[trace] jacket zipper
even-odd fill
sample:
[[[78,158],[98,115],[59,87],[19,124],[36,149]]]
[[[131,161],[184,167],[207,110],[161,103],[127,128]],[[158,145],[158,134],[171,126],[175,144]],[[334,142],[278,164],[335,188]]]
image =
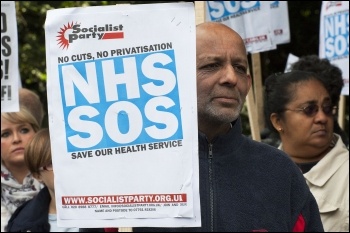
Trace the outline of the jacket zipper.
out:
[[[209,202],[210,210],[210,231],[213,232],[214,232],[214,194],[213,185],[212,168],[212,163],[213,153],[212,149],[213,145],[212,143],[209,143],[208,147],[209,147],[208,159],[209,165],[209,180],[210,198],[209,197],[210,204]]]

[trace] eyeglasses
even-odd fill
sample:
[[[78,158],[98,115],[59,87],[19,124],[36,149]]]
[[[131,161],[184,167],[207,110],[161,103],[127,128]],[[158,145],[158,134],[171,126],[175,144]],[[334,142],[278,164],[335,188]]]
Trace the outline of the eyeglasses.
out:
[[[43,170],[48,171],[53,171],[53,168],[52,163],[51,163],[47,165],[39,168],[39,171],[45,171]]]
[[[284,109],[286,110],[302,112],[307,116],[310,117],[314,117],[317,113],[319,110],[319,106],[315,104],[311,104],[307,106],[302,108],[292,109]],[[328,105],[326,106],[322,106],[321,108],[325,115],[330,116],[334,116],[336,113],[337,108],[336,106]]]

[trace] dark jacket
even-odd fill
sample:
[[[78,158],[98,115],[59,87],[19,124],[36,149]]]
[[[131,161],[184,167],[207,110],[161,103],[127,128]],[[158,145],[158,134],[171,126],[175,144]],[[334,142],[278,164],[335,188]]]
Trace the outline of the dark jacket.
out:
[[[49,192],[47,187],[44,187],[34,198],[26,202],[21,206],[17,208],[17,209],[11,217],[8,224],[7,229],[8,232],[50,232],[50,225],[48,221],[49,206],[51,199]],[[104,228],[95,229],[97,228],[80,228],[79,231],[82,232],[104,232]]]
[[[199,157],[201,218],[202,226],[198,228],[133,228],[134,232],[197,232],[201,231],[208,232],[237,232],[270,231],[288,232],[295,231],[323,231],[322,225],[317,204],[307,185],[301,172],[288,156],[283,152],[272,146],[252,140],[242,134],[240,120],[237,120],[228,134],[216,138],[212,143],[208,143],[204,134],[199,133]]]

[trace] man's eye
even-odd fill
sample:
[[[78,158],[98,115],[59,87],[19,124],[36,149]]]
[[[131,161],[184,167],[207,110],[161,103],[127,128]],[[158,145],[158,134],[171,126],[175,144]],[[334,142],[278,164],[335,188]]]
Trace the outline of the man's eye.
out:
[[[235,70],[236,71],[242,74],[246,74],[247,70],[244,66],[236,65],[233,66],[233,67]]]
[[[219,67],[219,64],[215,63],[212,63],[210,64],[205,65],[201,68],[206,69],[216,68]]]

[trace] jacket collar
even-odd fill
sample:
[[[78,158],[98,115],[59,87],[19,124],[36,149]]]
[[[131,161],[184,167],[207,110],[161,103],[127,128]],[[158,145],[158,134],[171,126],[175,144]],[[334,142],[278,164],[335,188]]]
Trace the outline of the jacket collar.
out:
[[[349,160],[349,152],[340,137],[337,134],[338,138],[337,142],[335,145],[329,153],[325,156],[308,172],[304,174],[304,177],[312,184],[320,187],[324,185],[341,166]]]

